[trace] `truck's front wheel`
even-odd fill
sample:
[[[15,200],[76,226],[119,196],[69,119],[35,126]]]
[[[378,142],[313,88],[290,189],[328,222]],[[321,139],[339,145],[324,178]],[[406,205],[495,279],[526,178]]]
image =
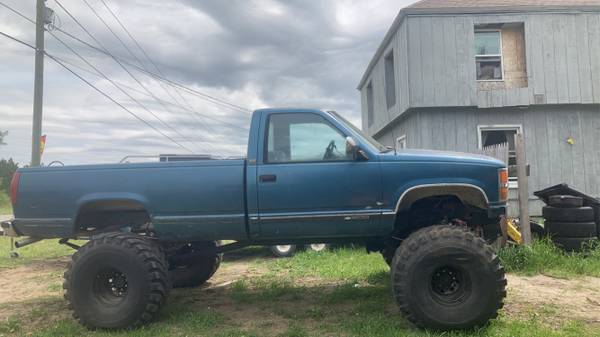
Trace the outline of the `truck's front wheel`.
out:
[[[150,239],[127,233],[112,233],[91,240],[76,252],[64,276],[65,297],[74,311],[74,315],[85,327],[115,329],[135,327],[148,323],[154,318],[168,295],[170,285],[166,261],[161,251]]]
[[[434,226],[419,230],[404,241],[397,250],[391,266],[393,293],[401,310],[408,320],[420,327],[445,330],[454,329],[466,329],[486,324],[489,320],[495,318],[499,309],[503,307],[503,300],[506,295],[506,281],[503,268],[493,251],[483,240],[467,230],[452,226]]]

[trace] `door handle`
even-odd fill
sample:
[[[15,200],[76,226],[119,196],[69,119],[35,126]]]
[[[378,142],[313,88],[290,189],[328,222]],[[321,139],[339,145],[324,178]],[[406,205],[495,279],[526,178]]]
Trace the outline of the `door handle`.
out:
[[[267,175],[260,175],[259,177],[259,181],[264,183],[265,182],[276,182],[277,176],[275,175],[269,174]]]

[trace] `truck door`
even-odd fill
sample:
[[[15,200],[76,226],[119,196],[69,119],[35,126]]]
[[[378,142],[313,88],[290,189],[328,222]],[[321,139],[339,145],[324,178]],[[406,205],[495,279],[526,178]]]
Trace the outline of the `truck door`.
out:
[[[346,135],[329,120],[316,113],[301,112],[297,113],[271,113],[263,123],[265,138],[260,142],[263,146],[259,151],[257,170],[258,220],[260,228],[260,236],[264,238],[290,238],[311,237],[328,238],[373,235],[380,235],[380,210],[378,205],[381,195],[380,167],[377,160],[355,160],[351,154],[346,152]]]

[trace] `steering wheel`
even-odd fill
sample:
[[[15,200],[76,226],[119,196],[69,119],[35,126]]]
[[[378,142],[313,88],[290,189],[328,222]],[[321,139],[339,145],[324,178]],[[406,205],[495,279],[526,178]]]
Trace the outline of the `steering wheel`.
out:
[[[333,139],[328,145],[325,151],[323,158],[323,160],[330,160],[335,158],[334,150],[338,149],[337,148]]]

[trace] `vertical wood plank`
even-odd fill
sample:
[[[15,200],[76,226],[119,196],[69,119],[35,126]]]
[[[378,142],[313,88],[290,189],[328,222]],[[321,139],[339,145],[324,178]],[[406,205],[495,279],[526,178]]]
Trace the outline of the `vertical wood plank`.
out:
[[[579,50],[577,41],[578,35],[576,28],[576,15],[570,15],[566,16],[567,22],[565,28],[565,32],[567,47],[566,46],[567,62],[568,83],[569,99],[569,103],[581,103],[581,82],[579,76],[579,58],[580,58],[579,54],[587,52],[586,50]]]
[[[591,62],[593,87],[593,91],[594,103],[600,103],[600,14],[592,14],[587,16],[588,20],[589,43]]]
[[[521,228],[521,232],[525,246],[531,244],[531,231],[529,219],[529,194],[528,187],[527,164],[527,160],[525,146],[525,141],[522,134],[515,134],[515,144],[517,155],[517,172],[519,188],[518,187],[519,203],[519,210],[520,216],[519,216]]]
[[[454,17],[448,17],[443,22],[443,32],[442,30],[444,45],[444,54],[442,58],[444,62],[444,67],[443,71],[445,75],[444,80],[445,93],[443,106],[459,106],[458,95],[458,72],[459,66],[457,58],[456,33],[456,23]]]
[[[430,107],[434,101],[435,103],[434,84],[435,79],[434,76],[434,71],[433,58],[434,48],[432,36],[432,20],[428,17],[422,17],[420,20],[420,26],[421,52],[423,80],[423,96],[424,100],[423,104]]]
[[[562,15],[555,15],[548,17],[551,21],[552,33],[554,37],[554,53],[556,72],[556,87],[558,103],[563,104],[569,103],[569,99],[570,95],[569,91],[570,87],[571,89],[567,63],[567,55],[566,16]]]
[[[578,59],[581,102],[585,104],[593,103],[592,72],[590,54],[587,20],[587,15],[579,14],[574,16],[575,18],[575,38],[577,46],[576,47],[578,51]]]
[[[557,69],[556,64],[555,50],[554,33],[555,26],[554,28],[552,16],[544,15],[542,18],[542,27],[543,27],[541,36],[543,45],[543,70],[545,73],[545,90],[547,103],[552,104],[558,104],[558,94],[556,73]]]
[[[408,40],[408,66],[410,90],[410,106],[420,106],[424,105],[422,62],[421,53],[421,24],[419,18],[410,18],[407,20]]]

